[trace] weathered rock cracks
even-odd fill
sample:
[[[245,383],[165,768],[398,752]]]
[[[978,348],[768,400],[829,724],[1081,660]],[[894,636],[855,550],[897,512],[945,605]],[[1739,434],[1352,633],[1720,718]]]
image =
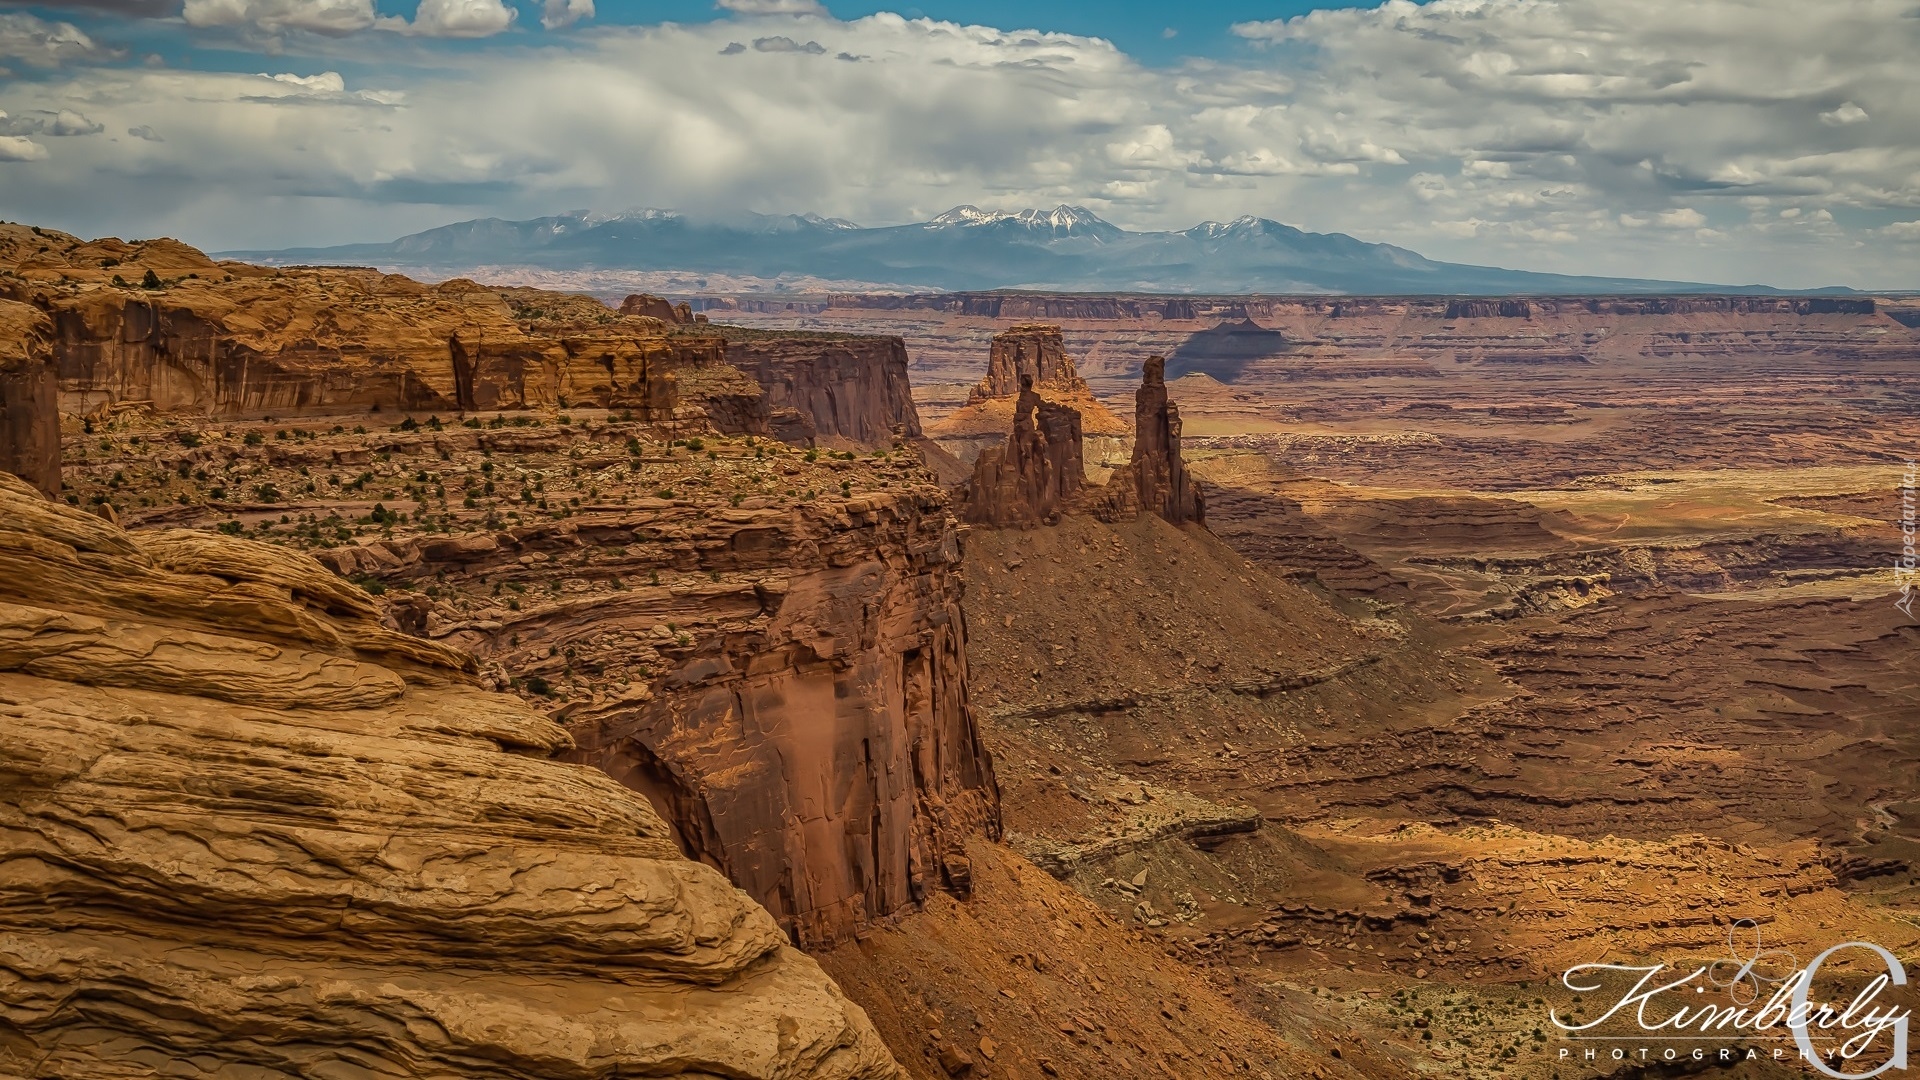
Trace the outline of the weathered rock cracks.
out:
[[[57,493],[60,487],[60,435],[57,402],[57,384],[51,347],[51,323],[40,313],[27,305],[0,300],[0,471],[21,476],[47,494]]]
[[[1017,401],[1011,434],[1004,445],[985,449],[976,460],[973,478],[965,491],[963,512],[969,521],[991,524],[1035,524],[1056,519],[1059,513],[1073,503],[1085,484],[1081,416],[1075,409],[1044,400],[1032,390],[1032,375],[1021,375],[1023,388]]]
[[[994,335],[989,346],[988,372],[970,391],[966,405],[929,428],[929,434],[968,461],[1004,438],[1017,407],[1030,395],[1077,412],[1084,435],[1120,437],[1127,433],[1125,424],[1096,399],[1066,353],[1061,328],[1053,325],[1019,325]]]
[[[1169,400],[1164,379],[1164,357],[1152,356],[1144,364],[1142,385],[1136,393],[1135,438],[1130,465],[1114,472],[1107,485],[1109,502],[1097,512],[1111,520],[1126,513],[1143,511],[1158,514],[1173,523],[1204,522],[1204,497],[1182,460],[1179,408]]]
[[[1181,458],[1179,409],[1168,399],[1162,357],[1149,358],[1136,397],[1136,430],[1130,464],[1115,470],[1104,485],[1085,482],[1082,419],[1075,409],[1042,399],[1032,388],[1032,375],[1022,373],[1023,389],[1016,406],[1011,434],[1004,445],[983,450],[975,462],[974,475],[961,492],[962,513],[968,521],[981,524],[1028,526],[1056,521],[1062,512],[1086,512],[1111,523],[1151,512],[1175,524],[1204,522],[1204,496]]]
[[[308,557],[268,544],[183,531],[128,534],[86,512],[47,502],[18,480],[0,476],[0,788],[0,1074],[24,1067],[35,1077],[111,1078],[171,1074],[190,1061],[195,1075],[576,1078],[625,1076],[881,1078],[901,1075],[869,1024],[763,910],[711,868],[683,858],[648,804],[599,771],[548,760],[571,743],[564,730],[511,696],[480,689],[462,652],[383,628],[370,598]]]

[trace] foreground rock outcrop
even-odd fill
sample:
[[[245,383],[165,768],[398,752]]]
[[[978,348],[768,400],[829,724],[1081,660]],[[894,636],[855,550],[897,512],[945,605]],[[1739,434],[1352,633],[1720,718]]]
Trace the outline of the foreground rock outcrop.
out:
[[[57,382],[52,361],[50,321],[27,305],[0,300],[0,471],[16,474],[50,495],[60,489],[60,434],[57,404]]]
[[[130,534],[0,475],[0,701],[9,734],[0,744],[0,1073],[22,1066],[38,1077],[114,1078],[193,1070],[196,1075],[570,1078],[623,1076],[884,1078],[900,1074],[869,1023],[761,909],[709,867],[683,859],[649,805],[598,771],[547,760],[571,744],[564,731],[511,696],[480,689],[462,652],[385,628],[368,596],[307,557],[267,544],[182,530]]]
[[[969,702],[956,521],[947,494],[906,445],[864,454],[805,450],[758,437],[722,438],[597,410],[576,410],[565,418],[499,417],[472,426],[367,416],[320,428],[291,423],[199,424],[134,414],[117,419],[76,450],[69,497],[82,506],[112,506],[129,523],[220,529],[309,550],[342,575],[380,587],[401,626],[480,656],[495,682],[511,681],[562,719],[577,741],[576,759],[598,765],[652,800],[685,852],[722,870],[805,945],[839,939],[942,888],[963,888],[964,865],[948,860],[969,837],[998,835],[997,792]]]

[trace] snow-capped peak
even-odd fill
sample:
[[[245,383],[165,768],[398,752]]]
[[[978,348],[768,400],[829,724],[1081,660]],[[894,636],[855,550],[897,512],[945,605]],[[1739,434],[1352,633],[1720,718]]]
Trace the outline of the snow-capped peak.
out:
[[[971,204],[964,204],[955,207],[931,219],[927,224],[935,227],[982,225],[1005,219],[1012,216],[1004,213],[984,211]]]
[[[966,228],[1004,224],[1014,224],[1036,233],[1045,233],[1050,238],[1085,236],[1104,239],[1119,235],[1122,231],[1083,207],[1062,204],[1051,210],[1025,209],[1018,211],[984,210],[969,204],[955,207],[925,223],[927,228]]]
[[[649,222],[681,219],[683,215],[675,210],[652,208],[642,208],[613,213],[583,213],[581,224],[588,226],[600,225],[612,222]]]
[[[808,213],[798,215],[800,220],[817,227],[838,230],[856,230],[862,227],[856,223],[845,219],[824,217],[816,213]]]

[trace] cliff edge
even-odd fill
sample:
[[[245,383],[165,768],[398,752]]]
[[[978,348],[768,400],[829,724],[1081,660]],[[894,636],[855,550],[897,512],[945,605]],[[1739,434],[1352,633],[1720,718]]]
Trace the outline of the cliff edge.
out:
[[[10,733],[0,744],[0,1062],[30,1063],[36,1077],[142,1077],[191,1060],[201,1075],[320,1076],[885,1078],[901,1074],[867,1020],[759,907],[711,868],[683,858],[649,804],[598,771],[549,759],[571,745],[565,731],[512,696],[480,689],[465,653],[383,627],[371,599],[306,556],[269,544],[181,530],[129,534],[86,512],[48,502],[16,478],[0,475],[0,701]]]

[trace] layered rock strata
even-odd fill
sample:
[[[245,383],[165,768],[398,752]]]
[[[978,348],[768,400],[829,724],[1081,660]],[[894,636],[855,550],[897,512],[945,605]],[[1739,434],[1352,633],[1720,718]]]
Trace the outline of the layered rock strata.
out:
[[[1004,439],[1024,394],[1030,394],[1078,413],[1084,435],[1114,439],[1126,435],[1126,426],[1095,398],[1067,355],[1059,326],[1033,324],[1016,326],[994,335],[990,344],[987,374],[969,391],[967,404],[928,428],[929,434],[967,462]]]
[[[769,414],[767,433],[791,444],[867,448],[888,445],[897,437],[917,438],[923,433],[912,396],[905,345],[901,338],[726,331],[725,359],[729,364],[754,379],[763,390]]]
[[[50,495],[60,488],[60,435],[57,402],[57,382],[52,360],[50,323],[40,312],[26,305],[0,300],[0,472],[16,474]]]
[[[564,423],[522,417],[472,427],[399,424],[369,435],[283,424],[207,425],[190,434],[143,416],[118,419],[79,454],[71,496],[84,506],[103,500],[129,520],[218,528],[308,549],[344,576],[383,584],[397,620],[428,637],[471,651],[564,719],[588,760],[651,798],[686,852],[723,870],[806,944],[834,940],[957,882],[949,858],[969,836],[997,833],[997,795],[969,702],[956,530],[947,496],[907,448],[860,455],[801,450],[764,439],[694,435],[614,414],[577,411]]]
[[[456,412],[591,404],[669,418],[677,402],[672,377],[680,369],[724,363],[718,338],[668,335],[661,319],[617,315],[592,298],[527,290],[492,290],[460,278],[430,286],[395,275],[354,268],[264,268],[214,260],[176,241],[83,241],[47,231],[42,250],[23,250],[20,226],[0,226],[14,235],[0,296],[32,304],[51,317],[62,412],[94,415],[130,403],[155,411],[225,416],[304,415],[391,410]]]
[[[82,241],[66,234],[0,224],[0,297],[37,307],[53,321],[50,337],[61,412],[97,415],[125,408],[226,417],[338,415],[382,410],[450,414],[526,409],[607,408],[633,413],[643,420],[692,420],[702,410],[720,431],[777,437],[794,443],[870,448],[921,434],[907,379],[906,350],[899,338],[735,332],[704,325],[686,307],[640,293],[626,298],[617,313],[591,297],[520,288],[489,288],[461,278],[430,285],[364,268],[265,268],[211,258],[176,241]]]
[[[0,1057],[41,1077],[114,1078],[192,1070],[204,1075],[561,1078],[612,1076],[887,1078],[901,1075],[869,1023],[761,909],[709,867],[683,859],[653,809],[598,771],[548,760],[571,745],[565,731],[512,697],[475,686],[464,653],[386,629],[370,597],[309,558],[269,544],[187,531],[130,534],[0,476],[0,699],[9,730],[0,751]]]
[[[570,536],[530,536],[501,558],[461,568],[479,576],[527,551],[650,538],[677,567],[722,576],[700,587],[634,588],[632,599],[509,622],[518,638],[592,653],[595,637],[669,633],[653,643],[663,667],[645,690],[606,696],[570,711],[569,728],[580,745],[572,759],[591,763],[648,797],[674,823],[686,853],[716,866],[770,909],[799,944],[827,946],[879,918],[924,902],[933,889],[966,890],[965,840],[974,835],[998,836],[997,789],[969,700],[955,524],[944,498],[924,490],[872,495],[839,508],[761,507],[708,519],[678,507],[573,521]]]

